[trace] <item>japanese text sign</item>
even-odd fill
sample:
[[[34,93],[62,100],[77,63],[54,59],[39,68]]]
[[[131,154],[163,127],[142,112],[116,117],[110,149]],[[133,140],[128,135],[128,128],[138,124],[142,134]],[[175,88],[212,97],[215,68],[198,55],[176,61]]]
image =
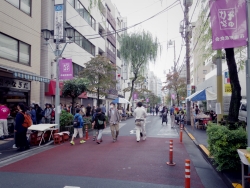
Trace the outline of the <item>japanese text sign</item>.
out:
[[[246,12],[246,0],[210,0],[210,15],[212,31],[212,49],[215,50],[226,48],[231,48],[243,46],[247,45],[247,40],[248,36],[247,35]]]
[[[59,78],[61,80],[68,80],[73,78],[73,69],[72,60],[70,59],[61,59],[59,62],[60,73]]]

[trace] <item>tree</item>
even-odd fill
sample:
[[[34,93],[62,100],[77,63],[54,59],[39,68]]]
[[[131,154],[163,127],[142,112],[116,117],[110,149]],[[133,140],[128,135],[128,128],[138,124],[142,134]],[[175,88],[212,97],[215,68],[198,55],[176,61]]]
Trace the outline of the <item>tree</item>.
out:
[[[186,97],[186,79],[180,76],[178,72],[170,72],[172,73],[168,73],[166,77],[166,85],[162,88],[167,90],[172,91],[175,93],[177,101],[178,107],[180,104],[180,98],[182,97]]]
[[[144,71],[148,64],[150,60],[151,60],[155,61],[159,50],[160,48],[159,43],[157,38],[153,38],[151,34],[151,33],[143,31],[141,32],[135,32],[130,34],[126,34],[121,37],[121,39],[120,44],[121,42],[120,52],[121,56],[130,66],[133,77],[131,85],[131,89],[129,98],[129,102],[131,100],[133,92],[134,92],[134,85],[140,74]],[[127,109],[129,109],[129,105],[128,103]]]
[[[74,107],[74,103],[75,99],[85,91],[87,90],[88,81],[85,79],[81,78],[77,78],[77,79],[68,80],[64,82],[64,85],[62,91],[62,95],[65,97],[71,97],[72,101],[72,108]]]
[[[239,111],[241,98],[242,98],[241,93],[241,87],[239,81],[237,67],[236,60],[235,62],[234,48],[227,48],[229,49],[225,49],[226,53],[226,59],[228,67],[229,74],[230,76],[230,80],[232,91],[231,99],[230,104],[228,117],[228,121],[233,122],[237,122],[238,120]]]
[[[117,84],[116,77],[116,69],[115,65],[111,64],[107,58],[103,56],[99,55],[98,55],[85,64],[85,68],[83,70],[80,74],[80,77],[82,77],[89,80],[88,91],[93,93],[97,93],[97,106],[100,106],[100,99],[99,101],[100,96],[106,96],[109,89],[112,88],[116,87],[116,82]]]

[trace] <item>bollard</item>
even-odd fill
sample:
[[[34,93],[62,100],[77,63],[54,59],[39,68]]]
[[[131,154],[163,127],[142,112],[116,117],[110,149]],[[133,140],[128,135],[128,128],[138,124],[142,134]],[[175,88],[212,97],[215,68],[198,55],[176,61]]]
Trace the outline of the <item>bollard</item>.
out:
[[[85,141],[89,140],[88,133],[88,127],[86,125],[85,134],[85,139],[83,140],[87,140]]]
[[[190,188],[190,160],[186,159],[185,162],[185,188]]]
[[[169,162],[166,162],[166,164],[170,166],[174,166],[175,164],[173,161],[173,140],[170,140],[169,147]]]
[[[180,129],[180,142],[182,143],[183,130],[183,124],[179,125],[181,126]]]

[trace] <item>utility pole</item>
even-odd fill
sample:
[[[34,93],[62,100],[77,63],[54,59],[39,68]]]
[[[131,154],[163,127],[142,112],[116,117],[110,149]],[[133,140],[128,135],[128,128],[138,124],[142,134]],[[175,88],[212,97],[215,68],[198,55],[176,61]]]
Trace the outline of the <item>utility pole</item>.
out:
[[[187,74],[186,76],[187,92],[187,96],[188,98],[191,94],[190,76],[190,35],[191,29],[189,19],[189,8],[192,4],[192,0],[184,0],[184,7],[185,5],[184,16],[185,32],[185,36],[186,50],[186,70]],[[188,124],[192,123],[190,122],[191,118],[190,117],[191,105],[191,101],[187,100],[186,110],[187,124]]]
[[[247,136],[248,142],[248,146],[250,146],[250,127],[249,129],[250,123],[250,40],[249,40],[248,41],[247,52],[246,69],[246,90],[247,106],[247,122],[248,128],[247,127],[248,138]],[[250,36],[250,5],[250,1],[246,1],[247,5],[247,19],[248,35],[248,40],[249,38]],[[248,172],[250,172],[250,169],[248,169]]]

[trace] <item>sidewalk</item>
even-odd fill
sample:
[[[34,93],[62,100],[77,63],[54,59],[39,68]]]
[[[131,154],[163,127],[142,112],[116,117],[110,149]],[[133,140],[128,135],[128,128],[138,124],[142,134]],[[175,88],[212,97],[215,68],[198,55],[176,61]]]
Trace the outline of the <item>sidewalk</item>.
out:
[[[184,129],[191,139],[201,151],[203,154],[203,155],[209,162],[214,168],[214,169],[227,185],[231,187],[237,188],[241,188],[241,172],[227,172],[229,171],[222,172],[218,172],[215,165],[213,165],[212,157],[210,155],[208,148],[208,144],[207,140],[208,138],[206,132],[206,130],[193,128],[189,125],[186,125]],[[247,188],[250,187],[250,185],[246,185],[245,187]]]

